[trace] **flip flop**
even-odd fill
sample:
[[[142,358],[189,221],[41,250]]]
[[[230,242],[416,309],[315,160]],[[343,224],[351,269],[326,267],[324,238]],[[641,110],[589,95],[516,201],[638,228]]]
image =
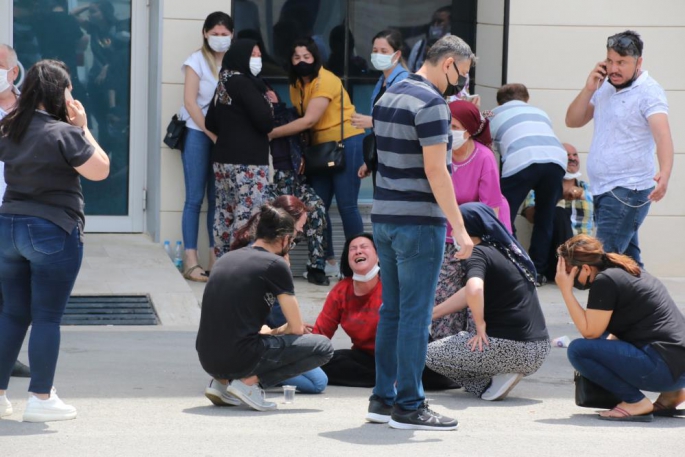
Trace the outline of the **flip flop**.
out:
[[[652,422],[654,418],[653,414],[651,413],[639,415],[632,415],[627,411],[617,406],[611,410],[622,415],[618,417],[604,416],[597,416],[601,420],[623,422]]]
[[[685,409],[670,408],[665,406],[659,402],[654,402],[653,406],[653,410],[652,414],[657,417],[685,417]]]
[[[208,281],[208,277],[203,274],[200,275],[200,277],[194,277],[192,276],[192,272],[198,269],[200,269],[204,274],[204,271],[200,265],[199,264],[195,264],[187,269],[183,274],[183,277],[188,280],[199,282],[206,282]]]

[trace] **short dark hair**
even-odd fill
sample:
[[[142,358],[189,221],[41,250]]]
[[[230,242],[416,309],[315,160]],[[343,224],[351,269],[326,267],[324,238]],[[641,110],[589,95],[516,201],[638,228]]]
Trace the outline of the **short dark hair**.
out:
[[[607,50],[613,50],[622,56],[629,56],[638,58],[642,55],[644,44],[637,32],[630,30],[625,31],[608,37],[607,42]]]
[[[261,206],[259,222],[256,231],[256,238],[266,241],[270,243],[275,241],[281,237],[294,235],[295,227],[295,219],[283,209],[275,207],[269,204]]]
[[[529,101],[529,94],[527,89],[525,85],[518,83],[513,83],[511,84],[507,84],[501,87],[498,91],[496,97],[498,105],[502,105],[510,101],[517,100],[525,102]]]
[[[357,238],[362,237],[369,239],[373,246],[375,250],[376,248],[372,234],[364,232],[350,237],[345,242],[341,256],[340,263],[340,271],[343,277],[348,278],[353,276],[353,272],[349,264],[349,249],[351,242]]]
[[[297,47],[305,47],[313,57],[316,71],[312,76],[312,78],[316,78],[322,66],[322,58],[318,47],[314,40],[310,37],[296,39],[290,47],[288,66],[288,78],[290,85],[295,86],[298,79],[298,75],[295,72],[292,62],[292,57]]]

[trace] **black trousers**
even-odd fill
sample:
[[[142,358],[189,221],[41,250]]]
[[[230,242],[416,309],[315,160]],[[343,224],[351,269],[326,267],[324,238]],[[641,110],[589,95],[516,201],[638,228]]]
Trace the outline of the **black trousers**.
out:
[[[328,377],[328,385],[334,385],[356,387],[374,387],[376,379],[375,360],[375,356],[364,351],[353,349],[346,350],[336,350],[331,360],[321,367]],[[423,373],[422,379],[424,390],[443,390],[457,388],[461,387],[450,379],[437,373],[425,366]]]

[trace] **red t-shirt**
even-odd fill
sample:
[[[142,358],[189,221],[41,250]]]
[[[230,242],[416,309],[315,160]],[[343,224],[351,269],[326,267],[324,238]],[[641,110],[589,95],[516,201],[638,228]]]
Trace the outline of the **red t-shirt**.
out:
[[[320,334],[332,338],[339,325],[351,339],[353,344],[352,348],[374,354],[375,346],[376,331],[379,319],[379,309],[382,303],[382,288],[380,280],[368,295],[361,296],[355,295],[352,278],[344,278],[337,283],[329,293],[323,308],[314,325],[313,333]]]

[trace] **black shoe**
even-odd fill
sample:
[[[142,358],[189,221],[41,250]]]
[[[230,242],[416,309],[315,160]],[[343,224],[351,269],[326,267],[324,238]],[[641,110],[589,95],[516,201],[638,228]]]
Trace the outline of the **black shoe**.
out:
[[[404,410],[397,406],[393,408],[389,424],[391,428],[410,430],[457,430],[458,420],[443,416],[429,409],[427,403],[424,402],[417,410],[409,411]]]
[[[319,269],[310,267],[307,267],[307,278],[308,282],[316,285],[327,286],[331,283],[330,282],[324,270]]]
[[[11,373],[11,376],[15,377],[30,378],[30,371],[29,367],[17,360],[14,365],[13,369]]]
[[[377,396],[375,394],[370,397],[369,401],[368,412],[366,416],[366,421],[373,423],[388,423],[390,420],[393,407],[388,405],[384,402]]]
[[[547,280],[546,276],[539,274],[538,274],[536,279],[535,284],[536,287],[540,287],[544,286],[547,282]]]

